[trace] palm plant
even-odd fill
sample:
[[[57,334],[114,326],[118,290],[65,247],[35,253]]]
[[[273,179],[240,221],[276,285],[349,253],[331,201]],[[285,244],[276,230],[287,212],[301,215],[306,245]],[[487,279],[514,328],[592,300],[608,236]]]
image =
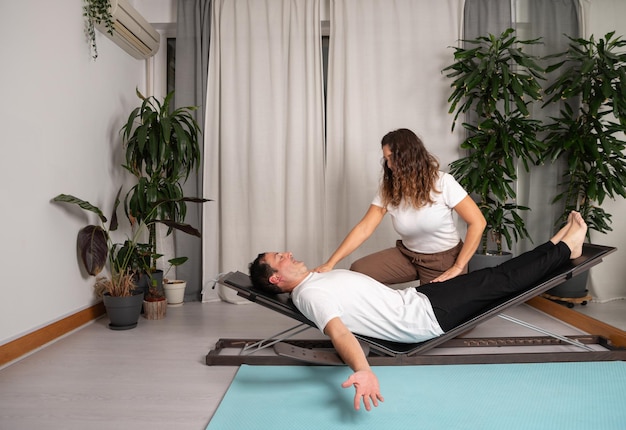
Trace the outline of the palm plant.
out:
[[[447,77],[453,79],[451,86],[454,90],[448,100],[450,104],[449,113],[455,113],[452,126],[452,131],[461,116],[468,116],[462,124],[466,131],[466,137],[460,147],[468,152],[466,156],[450,163],[450,172],[475,199],[487,222],[479,252],[487,254],[489,238],[496,244],[496,250],[488,253],[502,254],[503,237],[510,249],[514,239],[530,238],[519,212],[530,208],[516,204],[516,193],[513,182],[517,180],[516,159],[520,161],[525,170],[529,171],[529,162],[536,163],[545,146],[536,138],[542,127],[541,122],[530,118],[529,103],[541,99],[541,87],[539,81],[544,79],[542,68],[535,62],[536,58],[523,51],[523,46],[539,43],[539,39],[531,40],[517,40],[513,29],[508,29],[498,36],[490,35],[464,41],[466,48],[455,48],[454,63],[444,69]]]
[[[562,180],[563,191],[557,194],[554,200],[564,202],[564,211],[556,223],[562,224],[571,210],[579,211],[591,229],[604,233],[611,230],[611,215],[600,206],[606,197],[626,196],[626,163],[624,157],[626,143],[622,138],[626,130],[626,54],[623,50],[626,42],[611,32],[597,40],[592,36],[588,39],[570,37],[569,48],[564,52],[551,56],[561,60],[547,68],[548,72],[559,70],[559,77],[545,92],[549,96],[544,105],[562,100],[566,101],[557,118],[552,118],[553,122],[546,127],[549,131],[546,141],[548,147],[547,156],[554,161],[562,157],[567,159],[567,167]]]
[[[122,166],[137,178],[137,183],[130,189],[125,198],[125,210],[128,217],[134,222],[144,222],[149,228],[149,243],[152,255],[158,257],[156,246],[156,221],[168,226],[167,234],[171,234],[173,228],[200,237],[199,231],[184,222],[187,202],[202,203],[210,200],[202,198],[184,196],[182,185],[188,178],[192,170],[199,167],[201,154],[199,144],[200,128],[191,114],[197,107],[170,108],[174,93],[170,92],[162,102],[153,97],[145,97],[137,90],[137,95],[142,101],[141,105],[132,111],[121,131],[125,148],[125,164]],[[152,269],[156,270],[156,257],[151,264]]]

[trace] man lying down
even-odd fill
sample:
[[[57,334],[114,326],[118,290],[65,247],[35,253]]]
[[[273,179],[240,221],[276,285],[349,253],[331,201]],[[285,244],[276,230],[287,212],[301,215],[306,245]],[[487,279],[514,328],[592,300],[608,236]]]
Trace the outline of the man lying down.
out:
[[[251,280],[254,286],[272,293],[290,293],[295,306],[330,338],[338,354],[354,372],[341,387],[355,386],[354,408],[359,410],[362,398],[366,411],[383,401],[378,382],[354,333],[390,341],[408,343],[421,342],[438,336],[470,318],[492,303],[530,289],[540,280],[568,261],[582,255],[582,247],[586,236],[587,226],[579,213],[571,212],[565,226],[546,243],[496,267],[479,270],[444,281],[401,290],[392,289],[363,274],[342,269],[321,273],[311,272],[303,262],[297,261],[290,252],[267,252],[260,254],[249,266]]]

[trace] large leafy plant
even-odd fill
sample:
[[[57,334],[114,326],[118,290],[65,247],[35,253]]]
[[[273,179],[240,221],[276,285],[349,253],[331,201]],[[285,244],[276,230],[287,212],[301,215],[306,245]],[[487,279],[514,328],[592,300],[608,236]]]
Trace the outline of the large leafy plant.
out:
[[[100,225],[87,225],[78,232],[78,245],[81,261],[88,274],[97,277],[96,284],[96,290],[99,295],[106,292],[113,296],[123,297],[131,295],[136,287],[136,280],[139,273],[144,267],[144,261],[142,253],[142,245],[136,241],[140,233],[139,227],[124,243],[115,243],[111,236],[111,232],[116,231],[119,225],[117,214],[117,209],[120,203],[119,196],[121,191],[121,187],[116,196],[110,221],[98,207],[85,200],[66,194],[61,194],[55,197],[52,201],[78,205],[82,209],[96,214],[100,221]],[[108,264],[109,276],[98,276]]]
[[[548,148],[547,155],[554,160],[565,157],[567,167],[564,173],[561,192],[554,199],[564,204],[564,211],[556,223],[563,223],[571,210],[579,211],[591,229],[604,233],[611,230],[611,215],[600,207],[606,197],[626,196],[626,165],[624,152],[626,143],[623,139],[626,126],[626,41],[611,32],[599,39],[570,38],[569,49],[553,56],[560,60],[547,68],[547,73],[558,70],[559,76],[545,92],[549,96],[544,104],[565,100],[565,104],[560,113],[547,128],[549,132],[546,141]]]
[[[84,210],[96,214],[100,221],[100,225],[87,225],[78,232],[78,245],[81,261],[87,273],[93,276],[97,276],[96,285],[96,290],[99,295],[106,292],[113,296],[128,296],[132,294],[140,277],[145,274],[149,275],[151,262],[161,256],[153,253],[150,244],[141,243],[140,239],[151,225],[158,222],[163,222],[171,228],[179,229],[185,232],[200,237],[199,231],[187,225],[150,218],[148,225],[142,221],[131,226],[131,235],[122,242],[115,242],[110,234],[119,227],[117,211],[120,204],[121,187],[116,196],[110,220],[107,219],[101,209],[87,201],[69,194],[59,194],[52,201],[77,205]],[[171,265],[179,265],[186,261],[187,257],[179,257],[169,260]],[[109,276],[98,276],[108,264]],[[160,292],[151,288],[148,295],[159,296]]]
[[[541,98],[540,80],[544,79],[543,70],[536,62],[536,58],[523,51],[524,45],[539,43],[539,40],[517,40],[513,29],[508,29],[498,36],[490,35],[464,41],[464,47],[455,48],[453,64],[445,68],[446,76],[452,79],[451,86],[453,90],[448,100],[450,104],[449,113],[455,113],[452,126],[453,131],[457,120],[464,119],[462,125],[466,131],[466,137],[460,147],[467,151],[467,155],[450,164],[450,172],[475,199],[487,222],[486,228],[478,252],[502,254],[503,238],[510,248],[514,239],[530,238],[519,212],[530,208],[517,204],[515,188],[517,161],[528,171],[530,163],[537,162],[545,147],[536,137],[542,127],[541,122],[530,118],[529,103]],[[496,244],[496,250],[488,250],[489,238]]]
[[[200,233],[194,228],[184,223],[186,215],[186,202],[201,203],[209,201],[208,199],[184,196],[182,185],[188,178],[191,172],[199,167],[201,155],[199,140],[201,134],[200,129],[192,114],[196,107],[185,107],[173,109],[171,105],[174,93],[170,92],[162,102],[153,97],[145,97],[137,90],[137,96],[142,100],[141,105],[132,111],[121,131],[125,150],[125,163],[123,167],[136,177],[137,183],[130,189],[125,198],[125,209],[129,219],[145,223],[149,229],[149,242],[153,255],[157,255],[155,220],[168,226],[168,234],[172,233],[172,228],[200,237]],[[152,259],[152,269],[156,269],[156,259]]]

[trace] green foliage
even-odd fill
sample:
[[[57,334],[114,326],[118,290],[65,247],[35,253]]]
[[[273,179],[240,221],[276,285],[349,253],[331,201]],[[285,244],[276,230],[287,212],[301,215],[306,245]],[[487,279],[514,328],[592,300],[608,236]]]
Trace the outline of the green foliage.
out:
[[[150,226],[158,222],[163,222],[169,227],[200,237],[200,232],[187,224],[158,220],[148,214],[147,218],[151,220],[149,224],[141,222],[132,229],[132,236],[128,238],[122,243],[117,243],[112,240],[110,232],[118,229],[118,225],[116,212],[120,202],[119,198],[121,191],[121,187],[117,193],[108,229],[106,225],[107,219],[100,209],[89,202],[71,195],[61,194],[52,199],[56,202],[74,204],[87,211],[97,214],[100,220],[101,225],[88,225],[80,230],[78,236],[78,249],[84,267],[91,276],[99,275],[108,262],[110,273],[110,279],[105,283],[98,283],[97,285],[105,286],[106,290],[113,296],[130,296],[135,286],[132,282],[137,279],[141,273],[150,274],[151,264],[162,256],[153,252],[154,247],[150,244],[140,243],[139,239]],[[169,260],[171,265],[179,265],[187,261],[187,257],[178,257]]]
[[[529,103],[541,99],[541,86],[544,70],[535,62],[536,58],[523,51],[523,46],[539,43],[538,39],[525,41],[516,39],[513,29],[508,29],[498,36],[490,35],[464,41],[469,48],[455,48],[454,63],[444,69],[447,77],[453,79],[451,86],[453,90],[448,100],[450,104],[449,113],[455,113],[452,130],[461,116],[468,116],[468,120],[462,124],[468,135],[460,147],[468,152],[466,156],[450,164],[450,172],[475,199],[487,222],[486,228],[479,251],[486,254],[489,234],[496,244],[498,253],[502,253],[502,238],[511,247],[513,239],[530,238],[523,221],[517,212],[530,208],[515,204],[516,194],[512,184],[517,179],[516,158],[521,162],[525,170],[529,171],[529,162],[534,163],[538,161],[545,147],[537,138],[537,134],[542,128],[541,122],[529,117]]]
[[[105,29],[109,34],[113,35],[113,26],[112,17],[110,11],[110,0],[83,0],[83,16],[85,19],[85,32],[88,38],[92,53],[92,58],[95,60],[98,56],[96,41],[95,26],[103,24]]]
[[[199,167],[201,155],[199,142],[201,131],[192,114],[196,107],[170,108],[174,93],[170,92],[162,102],[153,97],[145,97],[137,90],[137,95],[142,101],[141,105],[133,110],[121,130],[125,152],[125,163],[123,167],[137,178],[137,183],[130,189],[125,198],[124,205],[127,216],[133,221],[144,222],[150,229],[149,244],[156,255],[156,240],[155,221],[168,225],[168,234],[175,229],[200,237],[199,231],[185,223],[187,202],[200,203],[210,201],[207,199],[184,196],[182,185],[188,178],[191,172]]]
[[[139,252],[140,246],[137,242],[139,231],[135,232],[132,239],[128,239],[124,244],[115,243],[111,238],[110,233],[118,228],[116,211],[120,203],[119,197],[121,192],[121,187],[116,196],[109,227],[106,227],[107,219],[101,210],[87,201],[76,197],[72,195],[60,194],[53,199],[54,202],[68,203],[77,205],[84,210],[97,214],[102,225],[88,225],[80,230],[78,236],[78,248],[83,265],[91,276],[99,275],[108,262],[110,271],[110,282],[106,282],[106,290],[113,296],[130,296],[134,287],[131,281],[133,277],[139,270],[138,262],[140,258]]]
[[[546,139],[547,146],[546,157],[553,160],[563,157],[567,158],[567,168],[564,174],[562,184],[564,190],[555,197],[554,201],[563,200],[566,209],[556,223],[563,223],[571,210],[578,210],[591,229],[604,233],[611,230],[611,215],[599,207],[606,197],[626,196],[626,163],[624,159],[626,144],[623,139],[626,126],[626,42],[612,32],[597,40],[592,36],[588,39],[570,38],[569,48],[564,52],[551,56],[560,60],[546,69],[550,72],[558,70],[559,76],[553,84],[544,91],[549,97],[544,105],[562,100],[568,101],[556,119],[546,127],[549,132]]]

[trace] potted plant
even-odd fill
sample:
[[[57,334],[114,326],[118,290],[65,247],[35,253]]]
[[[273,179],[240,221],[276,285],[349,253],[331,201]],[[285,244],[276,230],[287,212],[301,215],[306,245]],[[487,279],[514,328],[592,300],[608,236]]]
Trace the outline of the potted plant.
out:
[[[186,281],[179,279],[168,279],[167,276],[171,268],[185,263],[188,259],[188,257],[176,257],[167,261],[170,265],[168,269],[164,274],[163,286],[166,299],[167,299],[168,306],[179,306],[183,304],[184,300],[184,295],[186,287]]]
[[[136,95],[142,100],[141,105],[132,111],[121,131],[125,154],[125,163],[123,167],[136,177],[137,182],[126,194],[124,206],[127,216],[134,222],[143,222],[148,226],[149,232],[148,242],[152,255],[156,257],[151,261],[151,273],[157,273],[156,260],[160,255],[157,249],[156,219],[168,227],[167,236],[171,233],[173,228],[200,237],[199,231],[184,223],[186,215],[186,202],[203,203],[211,200],[201,198],[184,196],[182,185],[193,170],[199,167],[201,154],[199,145],[200,129],[192,114],[196,107],[185,107],[173,109],[171,105],[174,93],[170,92],[161,102],[154,97],[145,97],[137,90]],[[158,282],[159,291],[162,292],[162,282]]]
[[[512,241],[530,237],[518,212],[530,209],[516,203],[516,193],[513,182],[517,179],[516,160],[528,171],[530,163],[538,160],[545,146],[537,139],[537,134],[542,128],[541,122],[531,118],[528,107],[531,102],[541,98],[541,87],[538,80],[543,79],[543,70],[535,61],[535,57],[523,52],[523,46],[538,43],[538,39],[532,40],[517,40],[513,29],[508,29],[498,36],[490,35],[464,41],[466,47],[455,48],[454,63],[444,69],[447,77],[453,79],[451,86],[454,90],[448,100],[450,104],[449,113],[455,113],[451,130],[461,116],[468,116],[462,124],[466,131],[466,137],[460,146],[468,154],[450,164],[450,172],[476,201],[487,222],[481,245],[470,263],[470,271],[490,263],[476,263],[480,255],[503,256],[510,259],[510,253],[503,251],[503,239],[511,249]],[[489,249],[490,241],[495,244],[495,249]]]
[[[552,57],[560,60],[547,68],[546,72],[559,71],[559,77],[545,91],[548,97],[544,105],[563,100],[564,106],[557,117],[545,127],[548,131],[546,156],[554,161],[561,158],[566,160],[566,168],[562,178],[561,189],[554,199],[565,207],[557,222],[557,226],[563,223],[571,210],[579,211],[590,229],[603,234],[611,230],[611,215],[600,206],[606,198],[626,197],[626,163],[625,154],[626,144],[623,137],[626,130],[626,53],[624,49],[626,41],[609,31],[603,38],[595,39],[593,35],[588,39],[570,37],[569,49]],[[577,283],[568,283],[547,293],[560,297],[581,297],[586,295],[586,276],[579,278]]]
[[[92,54],[92,58],[95,60],[98,56],[95,29],[97,25],[103,26],[106,32],[113,36],[113,24],[112,20],[110,0],[83,0],[83,15],[85,19],[85,32],[88,38]]]
[[[118,229],[118,221],[116,210],[120,203],[119,198],[121,187],[116,196],[109,227],[105,226],[108,220],[101,210],[87,201],[78,198],[71,195],[61,194],[55,197],[52,201],[74,204],[87,211],[95,213],[100,220],[101,225],[88,225],[80,230],[78,236],[78,247],[82,263],[89,275],[97,277],[95,285],[96,294],[103,298],[105,307],[110,320],[109,328],[116,330],[123,330],[135,328],[142,308],[143,292],[136,289],[138,262],[141,258],[138,252],[136,239],[139,233],[138,231],[122,245],[113,241],[110,232]],[[98,276],[108,263],[109,276]]]
[[[121,187],[116,196],[109,227],[106,227],[107,219],[99,208],[87,201],[71,195],[61,194],[55,197],[53,201],[78,205],[82,209],[97,214],[100,220],[101,225],[88,225],[79,231],[78,246],[83,265],[90,275],[96,277],[108,263],[109,277],[97,276],[95,288],[97,295],[102,297],[111,321],[109,328],[119,330],[134,328],[143,306],[146,319],[158,319],[164,317],[166,302],[162,292],[158,291],[149,271],[152,262],[160,256],[151,252],[152,246],[139,241],[152,224],[161,222],[172,228],[200,237],[200,232],[189,225],[156,219],[149,215],[149,224],[131,219],[132,236],[121,243],[117,243],[112,240],[110,232],[118,229],[117,209],[120,203]],[[175,260],[170,264],[181,264],[186,260],[186,256]],[[161,204],[169,203],[167,200],[158,203],[154,210]],[[116,309],[123,308],[121,316]],[[143,283],[146,285],[147,290],[139,286]]]

